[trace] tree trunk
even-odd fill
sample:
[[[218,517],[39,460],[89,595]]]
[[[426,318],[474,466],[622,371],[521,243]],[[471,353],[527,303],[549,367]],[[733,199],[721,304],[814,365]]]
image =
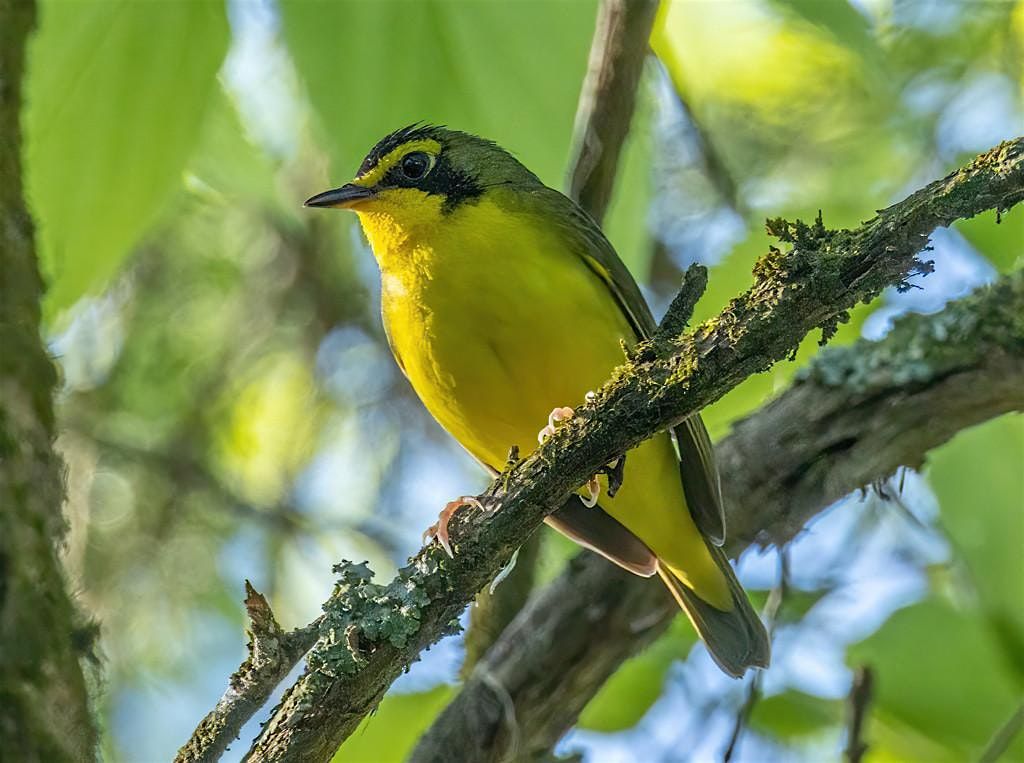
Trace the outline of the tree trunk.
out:
[[[36,17],[33,0],[0,0],[0,758],[27,762],[93,759],[95,737],[80,660],[90,628],[76,622],[75,609],[67,593],[56,546],[63,536],[63,465],[53,449],[54,423],[52,395],[57,375],[40,338],[40,299],[43,288],[34,249],[32,225],[22,195],[19,118],[26,43]]]

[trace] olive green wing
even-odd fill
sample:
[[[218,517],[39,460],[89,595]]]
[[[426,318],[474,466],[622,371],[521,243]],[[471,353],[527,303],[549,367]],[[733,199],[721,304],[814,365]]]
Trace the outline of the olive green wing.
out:
[[[635,280],[597,224],[582,208],[557,191],[546,189],[552,198],[543,200],[558,212],[557,217],[565,235],[590,269],[606,284],[630,322],[638,340],[650,338],[657,329],[657,324]],[[719,475],[710,438],[699,414],[695,414],[673,429],[680,457],[680,471],[686,499],[695,522],[707,538],[716,545],[723,545],[725,537],[725,516]]]
[[[724,544],[726,533],[724,503],[721,491],[720,476],[715,458],[713,445],[700,414],[695,414],[673,429],[680,456],[680,471],[685,495],[695,521],[708,540],[718,547]]]

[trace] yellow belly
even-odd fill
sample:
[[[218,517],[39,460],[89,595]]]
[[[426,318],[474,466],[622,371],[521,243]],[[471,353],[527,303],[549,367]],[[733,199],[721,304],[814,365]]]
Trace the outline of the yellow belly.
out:
[[[375,252],[382,267],[382,307],[386,330],[396,356],[421,400],[438,422],[481,462],[500,470],[513,444],[525,455],[537,446],[537,435],[553,407],[582,404],[586,391],[598,388],[624,359],[619,341],[634,342],[632,329],[606,286],[560,241],[556,232],[539,229],[485,201],[462,209],[446,223],[431,230],[429,236],[404,238],[399,251]],[[681,577],[712,601],[729,601],[722,577],[713,563],[685,505],[674,446],[666,434],[641,445],[627,455],[624,485],[613,500],[603,494],[600,505],[641,539]]]

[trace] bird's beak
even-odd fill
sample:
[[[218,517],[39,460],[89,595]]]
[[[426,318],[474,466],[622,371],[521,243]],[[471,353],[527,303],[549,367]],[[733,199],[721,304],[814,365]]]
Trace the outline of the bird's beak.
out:
[[[377,194],[374,189],[350,183],[338,188],[326,191],[309,198],[304,202],[304,206],[309,207],[342,208],[352,208],[361,201],[372,198]]]

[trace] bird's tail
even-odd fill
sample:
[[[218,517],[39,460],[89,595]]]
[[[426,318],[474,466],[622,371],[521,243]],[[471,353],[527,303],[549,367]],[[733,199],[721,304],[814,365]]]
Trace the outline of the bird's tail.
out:
[[[688,616],[716,663],[728,674],[738,678],[750,667],[767,667],[770,660],[770,641],[766,630],[758,615],[753,609],[728,560],[721,548],[708,543],[710,554],[726,580],[732,599],[732,609],[724,611],[703,600],[663,564],[659,562],[658,573]]]

